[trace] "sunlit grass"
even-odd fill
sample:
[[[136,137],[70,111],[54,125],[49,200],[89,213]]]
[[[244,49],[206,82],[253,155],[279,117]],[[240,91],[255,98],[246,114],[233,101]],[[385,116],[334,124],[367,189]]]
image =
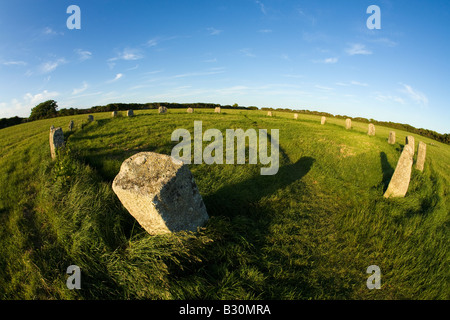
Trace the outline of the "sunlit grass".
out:
[[[427,161],[423,173],[413,170],[409,192],[404,199],[384,199],[382,195],[388,184],[408,133],[396,130],[397,144],[387,144],[390,128],[376,127],[376,137],[367,136],[367,124],[353,122],[352,130],[344,130],[344,120],[332,118],[323,127],[318,116],[302,115],[295,121],[292,114],[277,112],[270,118],[262,111],[223,110],[222,114],[214,114],[213,110],[195,110],[194,115],[180,109],[159,116],[155,110],[135,110],[135,117],[110,118],[110,113],[95,114],[95,121],[89,124],[85,115],[37,121],[0,130],[0,183],[2,192],[0,198],[0,297],[34,299],[133,299],[137,298],[166,299],[448,299],[448,251],[450,146],[415,135],[416,140],[428,143]],[[195,235],[183,233],[153,237],[149,236],[121,205],[111,188],[112,181],[126,158],[140,151],[150,151],[169,154],[176,143],[171,141],[171,133],[177,128],[186,128],[193,134],[194,120],[202,120],[203,129],[216,128],[222,131],[237,128],[280,129],[280,169],[276,176],[260,176],[259,165],[189,165],[211,218],[205,228]],[[49,161],[48,133],[51,125],[62,126],[66,134],[67,147],[56,162]],[[80,266],[82,273],[82,290],[68,290],[65,285],[67,267],[73,264]],[[382,289],[368,291],[366,268],[378,264],[382,273]],[[72,118],[77,126],[72,134],[66,131]]]

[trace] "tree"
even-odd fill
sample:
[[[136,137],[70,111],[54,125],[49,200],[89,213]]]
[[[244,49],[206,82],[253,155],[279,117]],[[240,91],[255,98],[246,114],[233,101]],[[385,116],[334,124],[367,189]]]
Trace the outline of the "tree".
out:
[[[52,100],[48,100],[36,106],[31,110],[31,114],[29,118],[30,121],[49,118],[56,117],[57,115],[57,110],[58,106],[56,101]]]
[[[238,107],[240,106],[236,103],[234,103],[232,107]]]

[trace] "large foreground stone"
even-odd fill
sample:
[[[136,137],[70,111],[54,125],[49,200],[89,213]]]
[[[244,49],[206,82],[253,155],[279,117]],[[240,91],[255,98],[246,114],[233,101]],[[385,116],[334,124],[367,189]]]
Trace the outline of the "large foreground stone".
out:
[[[407,193],[410,181],[413,161],[414,150],[411,144],[406,144],[403,150],[399,159],[395,170],[388,187],[384,195],[385,198],[394,197],[404,197]]]
[[[112,188],[124,206],[148,233],[154,235],[180,231],[197,231],[197,227],[202,226],[209,218],[204,204],[193,177],[187,165],[169,156],[150,152],[141,152],[125,160],[121,166],[119,174],[114,179]]]

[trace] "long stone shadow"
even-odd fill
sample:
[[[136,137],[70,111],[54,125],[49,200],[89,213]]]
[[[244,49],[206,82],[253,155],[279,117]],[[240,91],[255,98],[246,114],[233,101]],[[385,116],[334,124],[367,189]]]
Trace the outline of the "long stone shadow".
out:
[[[388,186],[394,172],[394,169],[389,163],[385,152],[380,152],[381,170],[382,168],[383,178],[382,176],[383,192],[387,191]]]
[[[313,157],[303,157],[295,163],[287,165],[281,167],[276,175],[268,176],[258,175],[245,181],[235,184],[222,187],[213,194],[204,197],[204,201],[209,211],[231,216],[241,213],[248,212],[249,208],[263,198],[274,194],[276,191],[285,187],[296,181],[301,180],[310,170],[315,160]]]

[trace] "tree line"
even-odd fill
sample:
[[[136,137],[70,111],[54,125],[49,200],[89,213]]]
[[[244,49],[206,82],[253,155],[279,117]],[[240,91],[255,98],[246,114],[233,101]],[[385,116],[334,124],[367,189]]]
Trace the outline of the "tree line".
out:
[[[56,117],[103,112],[134,110],[157,109],[160,107],[166,107],[169,109],[186,109],[190,107],[195,109],[198,108],[202,109],[207,108],[213,109],[217,107],[225,109],[260,110],[255,106],[244,107],[237,104],[231,105],[223,105],[211,103],[177,103],[163,102],[141,103],[113,103],[102,106],[94,106],[86,109],[70,108],[65,108],[58,110],[57,102],[53,100],[48,100],[36,106],[31,110],[31,115],[27,118],[16,117],[8,118],[4,118],[0,119],[0,129],[19,124],[31,121]],[[441,134],[429,129],[416,128],[408,124],[397,123],[393,122],[379,121],[372,119],[368,119],[360,117],[349,117],[345,115],[335,115],[325,112],[305,110],[295,110],[287,108],[260,108],[264,111],[271,111],[295,113],[322,116],[333,118],[344,119],[349,118],[355,121],[388,127],[393,129],[402,130],[420,135],[446,144],[450,144],[450,134]]]

